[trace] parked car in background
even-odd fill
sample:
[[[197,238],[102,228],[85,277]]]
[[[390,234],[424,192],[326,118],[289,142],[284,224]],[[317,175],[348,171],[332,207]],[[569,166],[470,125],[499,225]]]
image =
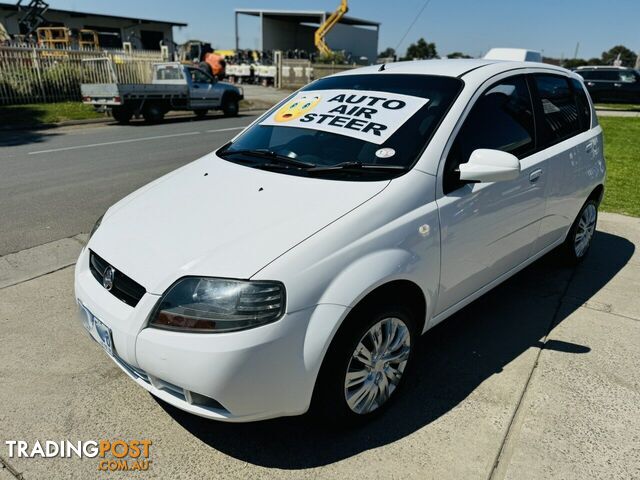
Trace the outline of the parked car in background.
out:
[[[385,409],[403,383],[413,361],[419,336],[556,247],[565,261],[577,263],[587,255],[595,229],[605,178],[602,131],[580,77],[568,70],[540,63],[481,60],[434,60],[376,65],[317,79],[269,111],[220,149],[149,184],[109,208],[95,226],[75,269],[75,293],[84,327],[130,378],[159,398],[186,411],[212,419],[239,422],[305,413],[310,408],[336,424],[365,420]]]
[[[238,114],[240,100],[244,99],[242,88],[218,80],[199,68],[175,62],[152,64],[152,83],[123,83],[119,82],[111,61],[106,58],[83,60],[86,77],[91,77],[90,69],[109,72],[110,82],[98,81],[81,83],[82,102],[98,108],[109,108],[114,119],[121,124],[127,124],[134,115],[142,115],[146,121],[152,123],[161,121],[167,112],[173,110],[190,110],[200,117],[205,116],[209,110],[222,110],[225,116],[233,116]],[[95,75],[99,80],[103,80],[103,76]]]
[[[640,72],[634,69],[625,67],[601,66],[586,66],[579,67],[574,71],[583,77],[586,86],[594,102],[613,103],[640,103]]]

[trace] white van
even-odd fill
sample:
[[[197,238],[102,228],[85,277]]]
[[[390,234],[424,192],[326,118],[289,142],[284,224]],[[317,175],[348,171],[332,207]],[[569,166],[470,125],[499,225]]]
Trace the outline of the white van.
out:
[[[540,51],[516,48],[492,48],[487,52],[483,58],[489,60],[504,60],[515,61],[538,62],[542,62],[542,55]]]
[[[598,207],[604,192],[605,167],[601,129],[579,75],[544,64],[474,60],[433,60],[365,67],[314,81],[272,109],[220,149],[145,186],[112,206],[97,223],[75,267],[75,292],[85,327],[127,375],[154,395],[190,413],[225,421],[246,421],[301,414],[310,408],[339,422],[369,419],[389,405],[415,357],[417,337],[557,246],[569,261],[578,262],[587,254],[596,225]]]

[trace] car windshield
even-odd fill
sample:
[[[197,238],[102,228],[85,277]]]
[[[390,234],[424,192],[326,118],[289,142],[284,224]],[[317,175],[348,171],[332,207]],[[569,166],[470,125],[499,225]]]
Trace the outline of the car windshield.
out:
[[[269,169],[287,174],[358,180],[373,180],[398,176],[410,169],[418,159],[442,119],[464,85],[460,79],[439,75],[375,74],[345,75],[320,79],[310,84],[274,108],[234,141],[218,151],[218,155],[229,161],[240,163],[253,167]]]

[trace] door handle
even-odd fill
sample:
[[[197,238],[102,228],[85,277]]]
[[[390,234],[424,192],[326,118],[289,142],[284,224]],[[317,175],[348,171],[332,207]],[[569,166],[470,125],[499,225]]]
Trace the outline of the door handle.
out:
[[[587,143],[585,147],[585,151],[588,153],[591,153],[593,149],[593,143],[589,142],[591,143]]]
[[[194,83],[193,88],[195,88],[199,89],[201,87],[197,84],[195,84]]]
[[[614,83],[614,86],[616,87],[620,87],[623,86],[619,83]]]
[[[531,172],[529,176],[529,180],[531,183],[535,183],[541,176],[543,172],[543,170],[541,169],[537,169],[532,172]]]

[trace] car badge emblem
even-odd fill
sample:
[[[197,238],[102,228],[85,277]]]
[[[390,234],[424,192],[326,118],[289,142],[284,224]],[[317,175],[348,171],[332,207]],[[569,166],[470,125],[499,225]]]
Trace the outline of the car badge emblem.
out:
[[[103,287],[108,291],[110,291],[113,287],[114,280],[115,274],[115,270],[113,267],[109,266],[110,267],[107,267],[104,273],[102,283]]]

